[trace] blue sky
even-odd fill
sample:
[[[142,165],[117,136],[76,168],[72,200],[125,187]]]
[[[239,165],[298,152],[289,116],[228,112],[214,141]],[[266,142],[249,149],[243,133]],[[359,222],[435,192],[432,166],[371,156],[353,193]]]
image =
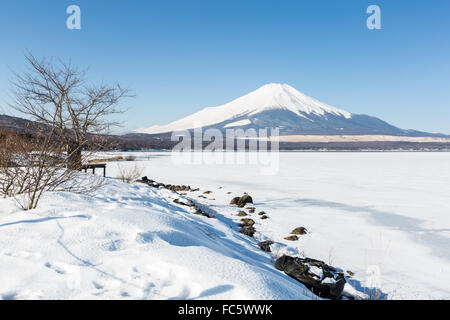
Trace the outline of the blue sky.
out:
[[[10,71],[24,69],[23,55],[28,49],[36,56],[69,59],[81,67],[88,67],[90,79],[96,81],[118,82],[132,89],[137,97],[126,102],[127,111],[121,118],[126,130],[168,123],[206,107],[224,104],[265,84],[274,82],[287,83],[308,95],[327,103],[354,113],[371,114],[400,127],[450,134],[450,0],[418,1],[312,0],[274,1],[256,0],[110,1],[66,1],[62,0],[22,1],[0,2],[0,113],[10,113],[4,103],[8,98]],[[82,14],[82,30],[68,30],[66,26],[66,8],[73,3],[80,6]],[[371,3],[381,7],[382,30],[367,30],[366,25],[366,9]]]

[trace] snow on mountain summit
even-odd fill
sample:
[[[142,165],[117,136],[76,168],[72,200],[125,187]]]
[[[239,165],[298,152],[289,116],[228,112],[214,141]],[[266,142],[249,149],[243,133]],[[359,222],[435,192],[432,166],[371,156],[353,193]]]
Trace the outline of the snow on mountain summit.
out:
[[[246,105],[255,107],[253,114],[270,109],[283,109],[291,111],[302,117],[302,114],[309,114],[313,113],[317,115],[323,115],[326,113],[330,113],[343,116],[347,118],[351,118],[351,114],[347,111],[341,110],[323,103],[304,94],[292,87],[286,84],[267,84],[245,96],[235,100],[229,104]]]
[[[350,119],[353,115],[348,112],[328,105],[306,95],[286,84],[271,83],[264,85],[258,89],[228,103],[220,106],[206,108],[198,112],[164,126],[153,126],[149,128],[136,130],[137,132],[154,134],[209,126],[231,120],[240,118],[253,116],[264,111],[275,110],[280,110],[289,111],[300,117],[308,119],[308,115],[323,116],[330,114]]]

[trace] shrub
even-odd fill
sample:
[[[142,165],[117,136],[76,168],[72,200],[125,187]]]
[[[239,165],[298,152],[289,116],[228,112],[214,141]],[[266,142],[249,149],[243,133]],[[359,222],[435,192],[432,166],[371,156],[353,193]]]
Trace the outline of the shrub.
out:
[[[67,158],[66,147],[63,142],[58,143],[58,140],[53,139],[51,130],[40,131],[34,130],[34,136],[23,135],[16,133],[11,134],[2,138],[0,142],[0,196],[14,198],[20,207],[27,211],[36,208],[41,197],[45,192],[52,191],[66,191],[87,192],[90,187],[94,189],[104,183],[99,180],[89,186],[83,186],[77,179],[82,173],[76,170],[67,169]]]
[[[116,177],[119,179],[123,182],[126,183],[131,183],[138,179],[138,178],[142,176],[143,168],[139,166],[136,164],[132,167],[127,167],[120,164],[118,164],[119,175]]]

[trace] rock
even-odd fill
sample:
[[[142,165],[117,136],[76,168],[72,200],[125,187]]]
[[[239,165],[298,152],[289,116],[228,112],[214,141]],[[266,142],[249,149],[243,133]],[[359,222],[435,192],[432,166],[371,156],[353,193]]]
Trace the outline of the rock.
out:
[[[298,239],[299,238],[295,235],[290,236],[286,237],[283,239],[290,241],[297,241]]]
[[[266,240],[268,241],[264,241],[257,244],[261,249],[262,250],[266,252],[271,252],[271,250],[270,246],[275,243],[274,242],[270,240]]]
[[[291,234],[298,235],[303,235],[307,234],[307,229],[303,227],[299,227],[295,229],[291,232]]]
[[[254,213],[255,211],[255,209],[249,209],[249,213]]]
[[[260,217],[260,219],[264,219],[263,220],[268,218],[268,216],[264,215]]]
[[[200,191],[199,190],[199,188],[195,188],[197,189],[192,189],[189,191],[194,192]]]
[[[240,197],[235,197],[230,201],[230,205],[234,205],[236,204],[237,206],[239,199],[240,201]]]
[[[231,194],[233,192],[227,192],[227,194]]]
[[[238,207],[242,208],[248,203],[253,203],[253,201],[252,197],[247,194],[244,194],[237,202]]]
[[[253,199],[248,194],[244,193],[245,194],[241,197],[233,197],[235,198],[231,199],[230,204],[236,204],[239,208],[243,208],[248,203],[253,203]]]
[[[203,194],[209,194],[213,192],[211,191],[207,191],[203,192]]]
[[[238,216],[248,216],[246,215],[248,214],[243,211],[239,211]]]
[[[201,210],[202,209],[197,208],[197,210],[193,212],[195,213],[193,214],[201,215],[206,217],[211,218],[210,216]]]
[[[261,216],[267,214],[263,211],[261,211],[257,214]]]
[[[241,218],[241,222],[240,226],[253,226],[255,223],[256,222],[252,219],[247,218],[243,218],[242,220]]]
[[[345,286],[346,281],[342,273],[339,273],[334,267],[327,265],[321,261],[308,258],[296,258],[288,256],[281,256],[275,263],[275,268],[286,273],[286,274],[300,282],[317,295],[324,298],[335,299],[339,299]]]
[[[188,203],[183,202],[178,199],[174,199],[173,202],[180,205],[192,207],[195,205],[190,201],[188,201]]]
[[[242,233],[248,236],[253,237],[256,231],[253,226],[245,226],[239,231]]]
[[[353,272],[349,270],[346,271],[346,272],[349,278],[353,277],[354,276],[354,272]]]
[[[140,179],[141,180],[136,180],[136,182],[142,183],[146,184],[150,186],[155,186],[155,181],[150,179],[149,180],[147,176],[145,176]]]

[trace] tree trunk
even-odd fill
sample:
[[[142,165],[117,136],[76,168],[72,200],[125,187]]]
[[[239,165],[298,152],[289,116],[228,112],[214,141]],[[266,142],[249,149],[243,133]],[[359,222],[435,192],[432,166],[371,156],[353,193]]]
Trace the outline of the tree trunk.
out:
[[[82,166],[82,154],[81,146],[79,146],[75,144],[70,144],[69,146],[68,144],[67,156],[68,154],[67,163],[67,168],[73,170],[81,170]]]

